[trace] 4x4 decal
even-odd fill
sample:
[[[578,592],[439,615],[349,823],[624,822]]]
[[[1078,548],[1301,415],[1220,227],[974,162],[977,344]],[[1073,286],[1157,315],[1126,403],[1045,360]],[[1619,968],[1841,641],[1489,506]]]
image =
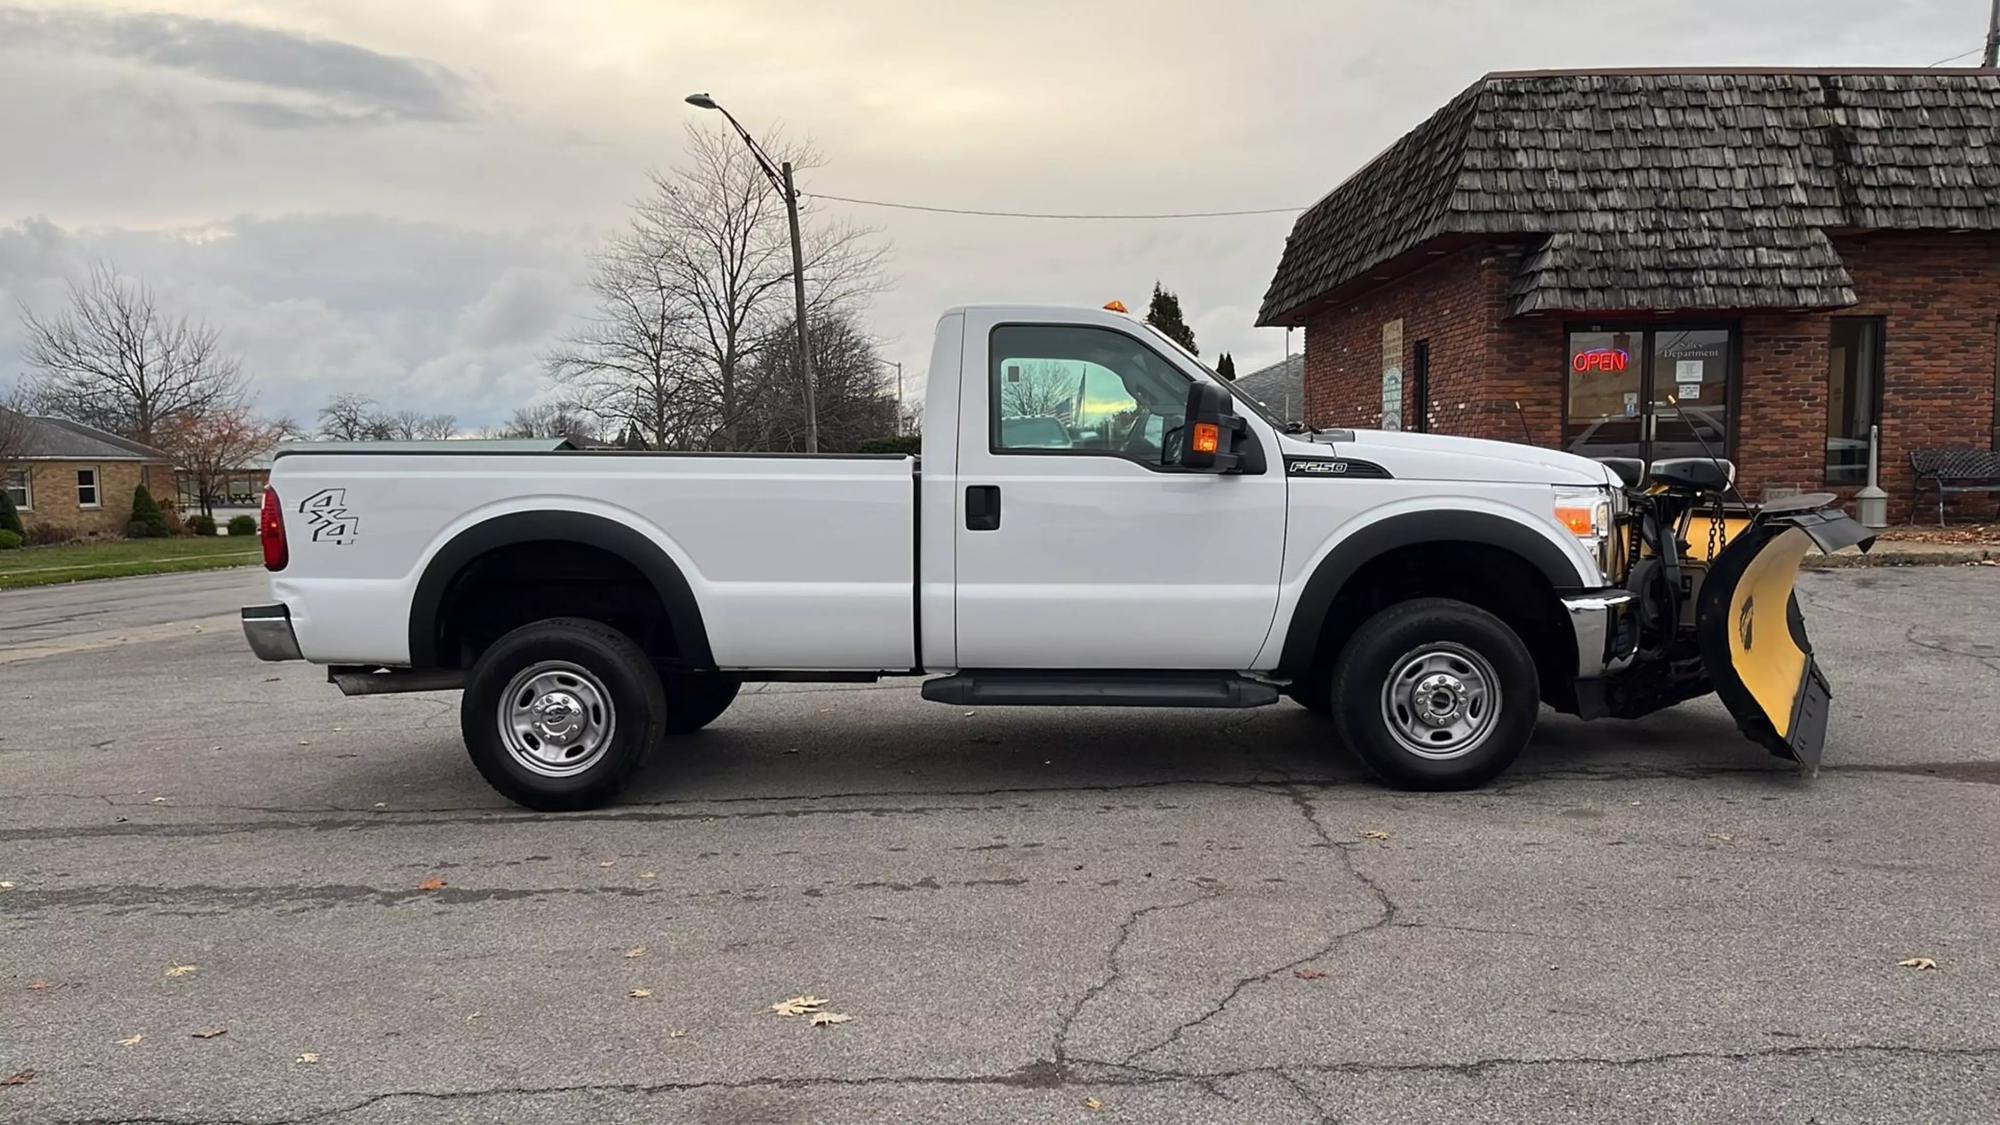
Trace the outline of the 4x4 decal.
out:
[[[347,511],[344,488],[328,488],[315,493],[300,503],[298,511],[310,519],[312,541],[344,545],[354,541],[358,531],[358,518]]]

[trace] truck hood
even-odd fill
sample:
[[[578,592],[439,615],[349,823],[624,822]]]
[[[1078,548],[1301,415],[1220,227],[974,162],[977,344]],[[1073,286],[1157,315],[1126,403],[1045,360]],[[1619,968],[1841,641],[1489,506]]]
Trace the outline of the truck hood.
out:
[[[1566,485],[1603,485],[1617,482],[1607,466],[1588,458],[1535,446],[1498,441],[1417,433],[1375,430],[1330,430],[1304,434],[1280,434],[1280,442],[1286,456],[1325,457],[1329,455],[1374,462],[1398,479],[1411,479]]]

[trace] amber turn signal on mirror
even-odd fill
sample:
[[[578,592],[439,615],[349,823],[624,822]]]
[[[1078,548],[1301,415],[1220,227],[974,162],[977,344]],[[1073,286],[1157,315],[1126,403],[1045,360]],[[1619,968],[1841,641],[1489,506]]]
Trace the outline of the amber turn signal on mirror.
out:
[[[1199,453],[1214,453],[1218,451],[1220,443],[1220,430],[1218,425],[1213,423],[1196,423],[1192,429],[1192,449]]]

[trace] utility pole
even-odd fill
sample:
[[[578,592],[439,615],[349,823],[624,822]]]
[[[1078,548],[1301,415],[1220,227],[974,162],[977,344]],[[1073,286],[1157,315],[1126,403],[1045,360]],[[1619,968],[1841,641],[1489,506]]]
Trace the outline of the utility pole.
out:
[[[793,187],[792,164],[788,160],[782,164],[782,181],[787,203],[792,253],[797,343],[806,417],[805,452],[816,454],[819,450],[815,383],[809,348],[797,191]]]
[[[896,370],[896,395],[897,409],[895,430],[896,436],[902,436],[904,429],[905,411],[903,385],[903,364],[899,361],[891,361]]]
[[[1988,68],[2000,67],[2000,0],[1994,0],[1992,5],[1982,65]]]
[[[766,177],[781,193],[786,203],[791,245],[795,302],[795,322],[805,417],[805,453],[818,453],[818,433],[815,382],[811,365],[803,274],[802,253],[798,207],[799,196],[793,184],[792,166],[789,160],[776,167],[768,153],[729,112],[706,93],[690,94],[683,100],[694,107],[719,111],[743,140]]]

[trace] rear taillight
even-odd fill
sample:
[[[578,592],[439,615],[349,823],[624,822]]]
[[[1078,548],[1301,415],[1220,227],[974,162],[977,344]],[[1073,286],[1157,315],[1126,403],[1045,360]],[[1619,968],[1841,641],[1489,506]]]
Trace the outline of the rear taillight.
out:
[[[264,491],[259,525],[264,564],[269,571],[283,570],[288,562],[288,550],[281,506],[278,495],[273,488],[267,486]]]

